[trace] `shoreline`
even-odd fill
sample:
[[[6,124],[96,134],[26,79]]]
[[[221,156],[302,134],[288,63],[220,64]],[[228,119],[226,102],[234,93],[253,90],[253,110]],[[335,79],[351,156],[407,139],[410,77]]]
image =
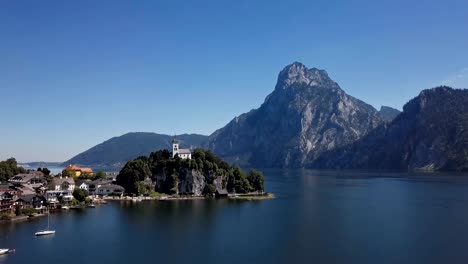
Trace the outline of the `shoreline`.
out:
[[[196,196],[169,196],[171,195],[156,197],[145,196],[135,197],[126,196],[118,197],[107,197],[103,198],[104,200],[115,201],[131,201],[135,202],[148,201],[168,201],[189,200],[193,200],[216,199],[220,199],[243,200],[264,200],[271,199],[275,198],[275,194],[266,192],[264,193],[258,193],[254,193],[236,194],[229,194],[225,197],[221,197],[215,198],[216,197]]]
[[[102,201],[97,201],[93,204],[99,205],[103,205],[107,204],[107,201],[129,201],[133,202],[150,201],[175,201],[198,200],[214,199],[241,200],[245,200],[249,201],[258,200],[266,200],[275,198],[275,194],[266,192],[264,193],[256,193],[234,194],[229,194],[225,197],[221,197],[217,198],[216,197],[196,196],[168,196],[152,197],[148,196],[136,197],[125,196],[121,197],[106,197],[102,198]],[[37,218],[42,217],[48,215],[44,213],[39,213],[30,216],[26,215],[22,215],[13,217],[9,219],[0,220],[0,224],[12,223],[17,222],[25,222]],[[84,209],[88,209],[88,206],[70,206],[68,210],[61,209],[52,211],[49,213],[65,212],[69,210]]]

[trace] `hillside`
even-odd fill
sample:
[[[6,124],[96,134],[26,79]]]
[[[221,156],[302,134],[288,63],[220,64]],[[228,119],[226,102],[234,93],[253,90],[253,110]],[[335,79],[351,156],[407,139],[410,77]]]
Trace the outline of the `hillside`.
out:
[[[361,138],[384,122],[378,111],[371,106],[345,93],[328,75],[326,71],[314,68],[309,69],[301,63],[296,62],[285,67],[279,74],[276,86],[273,92],[267,96],[263,104],[258,108],[235,118],[224,127],[214,132],[209,138],[208,147],[231,163],[261,167],[301,167],[307,162],[316,158],[322,153],[332,149],[352,143]]]
[[[144,132],[134,132],[132,133],[128,133],[118,137],[114,137],[83,152],[63,163],[63,165],[76,164],[97,167],[104,167],[119,168],[124,165],[127,161],[142,156],[149,155],[151,152],[162,149],[172,149],[171,142],[174,136]],[[194,134],[184,134],[176,136],[184,148],[195,148],[204,144],[207,140],[207,136]]]
[[[445,170],[468,171],[468,90],[453,89],[449,87],[439,87],[422,91],[418,96],[407,103],[404,107],[403,113],[398,116],[391,124],[383,125],[362,139],[355,143],[345,147],[331,151],[323,155],[317,160],[311,163],[309,167],[331,169],[376,169],[399,170]]]

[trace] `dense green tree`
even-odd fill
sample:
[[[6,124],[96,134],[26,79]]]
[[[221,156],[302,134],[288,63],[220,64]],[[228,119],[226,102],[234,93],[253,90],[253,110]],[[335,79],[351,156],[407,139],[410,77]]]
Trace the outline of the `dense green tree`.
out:
[[[100,180],[98,179],[104,180],[108,177],[107,176],[105,172],[103,171],[99,171],[95,174],[94,179],[96,180]]]
[[[88,192],[85,190],[80,188],[76,188],[73,192],[73,197],[80,202],[84,202],[88,196]]]
[[[203,194],[210,196],[213,196],[214,195],[216,191],[216,187],[212,184],[206,184],[203,191]]]
[[[20,173],[24,173],[25,169],[16,165],[18,165],[16,159],[12,158],[11,158],[4,161],[0,161],[0,182],[5,182],[15,175]]]
[[[141,181],[137,183],[137,191],[138,189],[137,195],[150,196],[154,191],[154,185],[153,185],[150,183],[143,181]]]
[[[242,193],[246,193],[252,191],[252,187],[251,187],[246,175],[239,167],[235,167],[228,176],[227,187],[228,192]]]
[[[45,174],[43,175],[49,176],[51,172],[48,168],[42,168],[42,170],[41,171]]]
[[[138,158],[134,160],[127,162],[118,175],[116,180],[118,184],[125,188],[127,193],[138,194],[138,182],[143,181],[147,177],[151,177],[151,171],[148,165],[148,161],[143,159]]]
[[[71,170],[63,170],[62,172],[62,176],[65,177],[75,177],[76,175],[75,171]]]
[[[255,191],[264,191],[264,177],[262,173],[258,171],[255,170],[251,170],[249,174],[248,180],[254,192]]]

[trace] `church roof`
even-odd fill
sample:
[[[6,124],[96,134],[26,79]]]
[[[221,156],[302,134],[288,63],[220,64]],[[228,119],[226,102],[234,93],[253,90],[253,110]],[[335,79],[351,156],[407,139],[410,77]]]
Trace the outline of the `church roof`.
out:
[[[190,149],[179,149],[178,152],[180,154],[191,154],[191,153]]]

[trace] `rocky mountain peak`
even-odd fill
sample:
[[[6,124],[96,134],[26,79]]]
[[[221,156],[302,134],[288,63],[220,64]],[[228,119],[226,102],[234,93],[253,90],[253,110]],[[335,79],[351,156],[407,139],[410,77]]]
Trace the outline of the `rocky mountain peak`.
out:
[[[314,159],[324,152],[337,147],[352,143],[364,136],[383,122],[378,112],[371,106],[345,93],[328,75],[326,71],[315,68],[308,68],[301,63],[296,62],[287,66],[279,73],[278,82],[274,91],[268,96],[260,107],[232,120],[229,124],[213,133],[209,139],[208,147],[216,153],[231,162],[242,165],[249,165],[269,167],[300,167],[309,161]]]
[[[279,74],[276,89],[286,89],[293,86],[295,87],[300,86],[312,87],[317,86],[339,88],[339,86],[332,80],[330,78],[325,70],[314,68],[308,68],[303,64],[299,62],[294,62],[283,69]]]

